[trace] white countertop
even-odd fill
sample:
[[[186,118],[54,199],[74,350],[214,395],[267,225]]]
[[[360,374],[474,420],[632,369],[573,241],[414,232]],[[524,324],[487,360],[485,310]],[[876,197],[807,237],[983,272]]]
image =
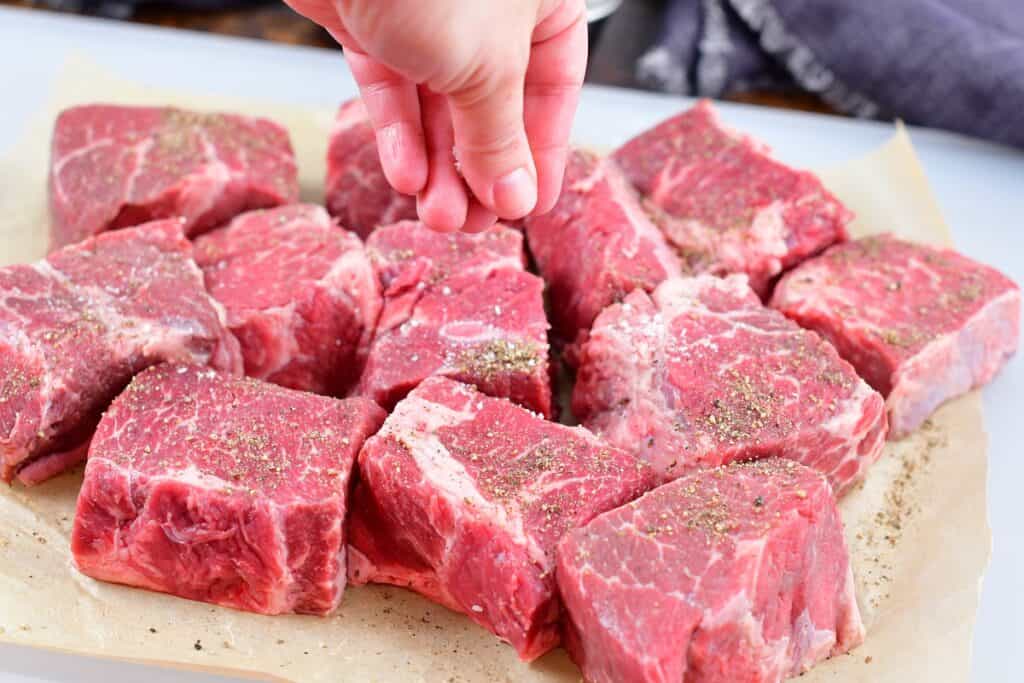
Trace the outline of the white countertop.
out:
[[[129,79],[157,86],[308,105],[333,106],[356,92],[339,52],[65,17],[48,13],[0,8],[0,91],[0,155],[13,143],[32,115],[44,106],[51,83],[70,52],[83,54]],[[1018,489],[1024,478],[1024,457],[1018,452],[1024,424],[1024,356],[1019,354],[984,393],[987,426],[990,432],[989,511],[994,537],[993,561],[986,575],[975,637],[973,670],[975,680],[988,683],[1024,681],[1024,531],[1023,496]],[[911,136],[960,249],[968,255],[995,266],[1024,284],[1024,152],[935,131],[911,128]],[[882,143],[893,132],[890,125],[723,103],[723,116],[732,124],[768,142],[783,160],[801,166],[823,166],[848,160]],[[228,679],[56,654],[0,644],[0,682],[51,681],[224,681]],[[575,131],[577,141],[608,148],[683,107],[681,99],[617,89],[586,87]]]

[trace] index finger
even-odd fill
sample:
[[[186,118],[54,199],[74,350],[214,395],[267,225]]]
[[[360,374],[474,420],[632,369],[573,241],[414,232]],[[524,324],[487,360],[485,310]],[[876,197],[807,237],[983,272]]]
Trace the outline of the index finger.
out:
[[[383,171],[390,184],[399,192],[405,194],[416,194],[426,186],[428,172],[427,155],[419,97],[415,85],[396,72],[369,56],[355,49],[346,49],[346,59],[357,83],[371,123],[376,133],[377,145]]]

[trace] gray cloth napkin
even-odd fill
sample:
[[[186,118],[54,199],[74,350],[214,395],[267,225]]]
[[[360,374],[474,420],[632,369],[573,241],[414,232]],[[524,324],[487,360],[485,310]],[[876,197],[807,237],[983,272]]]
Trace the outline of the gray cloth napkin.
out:
[[[902,118],[911,123],[940,127],[1024,148],[1024,0],[666,0],[662,35],[638,62],[638,76],[644,82],[672,92],[713,97],[751,89],[796,87],[815,93],[839,111],[862,117]]]

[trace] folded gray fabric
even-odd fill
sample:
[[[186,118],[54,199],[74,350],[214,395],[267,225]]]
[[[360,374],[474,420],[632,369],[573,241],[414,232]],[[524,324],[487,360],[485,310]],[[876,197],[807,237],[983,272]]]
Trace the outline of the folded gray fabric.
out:
[[[784,87],[788,83],[817,94],[839,111],[863,117],[902,118],[912,123],[945,128],[1024,147],[1024,6],[1020,0],[899,0],[895,3],[860,0],[667,0],[664,32],[637,65],[640,79],[669,91],[713,97],[758,87]]]

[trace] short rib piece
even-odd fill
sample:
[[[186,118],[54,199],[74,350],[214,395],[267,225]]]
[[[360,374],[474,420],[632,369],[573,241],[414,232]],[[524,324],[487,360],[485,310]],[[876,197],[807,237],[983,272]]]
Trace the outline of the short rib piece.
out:
[[[724,127],[709,101],[703,100],[694,107],[667,120],[627,142],[612,157],[643,196],[675,219],[661,225],[668,242],[676,249],[690,273],[746,273],[754,290],[764,298],[773,280],[779,273],[847,236],[846,225],[853,216],[810,172],[794,170],[771,158],[766,145]]]
[[[367,250],[380,278],[385,301],[358,391],[389,409],[428,376],[441,375],[473,384],[489,395],[506,397],[547,417],[553,413],[548,359],[547,326],[543,302],[543,280],[524,271],[522,236],[518,231],[500,225],[480,234],[441,234],[419,223],[407,221],[376,230],[367,241]]]
[[[321,206],[302,204],[244,213],[227,226],[202,236],[195,241],[196,260],[204,271],[206,284],[211,294],[225,306],[229,327],[241,343],[247,375],[291,388],[341,396],[357,381],[381,305],[379,284],[359,237],[338,227]]]
[[[49,183],[52,249],[70,244],[106,230],[132,226],[155,219],[183,217],[185,233],[191,236],[214,227],[243,211],[298,201],[297,167],[287,131],[270,120],[232,114],[195,112],[168,107],[117,106],[96,104],[68,108],[59,115],[53,134]]]
[[[327,614],[337,606],[346,582],[344,521],[350,472],[361,444],[383,422],[383,411],[367,399],[339,400],[287,389],[249,378],[232,378],[192,366],[162,364],[138,375],[104,415],[92,443],[72,531],[72,551],[77,568],[91,577],[254,612]]]
[[[846,652],[860,644],[864,636],[839,514],[827,480],[818,473],[794,462],[775,458],[702,470],[655,489],[632,503],[606,513],[566,535],[558,547],[556,576],[566,609],[567,648],[589,683],[778,681],[801,673],[825,658]]]
[[[559,603],[553,574],[555,545],[566,531],[636,497],[655,483],[652,471],[627,453],[611,447],[582,428],[570,428],[547,421],[505,400],[487,397],[469,385],[442,378],[427,379],[394,409],[379,434],[367,441],[359,457],[359,476],[350,519],[350,578],[354,583],[379,582],[407,587],[466,615],[513,646],[524,660],[532,660],[558,644]]]
[[[549,288],[554,328],[564,342],[580,344],[601,309],[618,301],[635,289],[651,291],[666,278],[681,273],[680,262],[665,240],[638,195],[613,161],[584,150],[572,150],[570,154],[560,197],[554,208],[546,214],[527,217],[524,221],[530,248],[539,270]]]
[[[830,340],[866,381],[885,396],[893,438],[900,438],[920,426],[941,403],[989,382],[1017,349],[1020,331],[1021,294],[1018,285],[994,269],[978,263],[951,250],[916,244],[885,234],[838,245],[787,274],[778,284],[771,304],[805,328],[814,329]]]
[[[43,261],[0,268],[0,478],[9,482],[16,476],[28,485],[50,478],[84,459],[89,438],[101,412],[138,371],[161,361],[192,362],[239,374],[243,365],[237,340],[225,327],[223,309],[205,292],[202,273],[192,258],[192,249],[177,220],[167,220],[102,235],[52,253]]]
[[[887,429],[882,399],[826,341],[762,304],[741,274],[723,278],[705,275],[667,280],[650,295],[638,290],[600,315],[583,350],[572,409],[583,424],[612,443],[645,459],[668,481],[692,469],[772,456],[794,459],[827,475],[839,495],[859,481],[881,453]]]

